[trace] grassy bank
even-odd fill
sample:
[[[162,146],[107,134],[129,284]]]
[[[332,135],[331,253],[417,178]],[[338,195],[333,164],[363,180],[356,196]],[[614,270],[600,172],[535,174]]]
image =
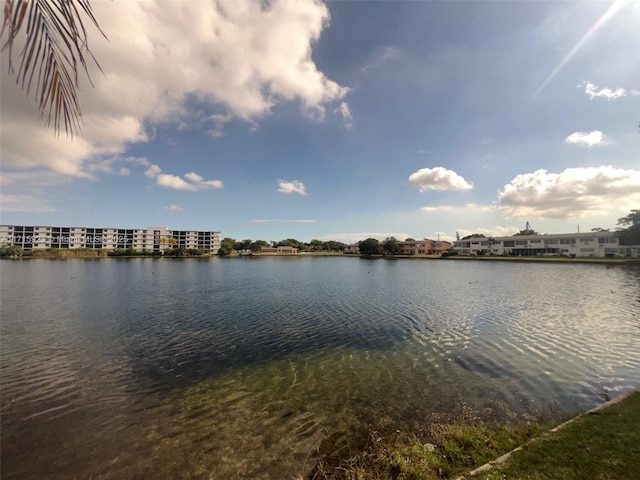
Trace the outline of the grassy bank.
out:
[[[474,477],[485,480],[530,479],[536,480],[609,479],[629,480],[638,478],[640,470],[640,389],[618,402],[580,417],[570,423],[515,452],[507,461],[486,472]]]
[[[366,442],[320,445],[320,453],[322,458],[308,478],[312,480],[361,480],[386,479],[419,480],[454,479],[504,454],[542,434],[562,421],[559,415],[512,419],[490,420],[479,412],[473,412],[465,418],[454,420],[447,416],[433,418],[416,429],[420,434],[409,434],[394,429],[390,419],[383,419],[369,433]]]
[[[640,389],[624,398],[573,419],[557,428],[552,428],[563,420],[557,415],[532,418],[528,421],[516,420],[486,421],[475,417],[453,421],[435,421],[424,426],[420,435],[408,435],[389,427],[390,421],[383,419],[369,434],[368,441],[360,445],[341,444],[335,452],[323,444],[320,448],[322,459],[308,478],[312,480],[329,479],[360,480],[371,479],[423,480],[472,478],[483,480],[503,480],[522,479],[545,480],[610,479],[630,480],[638,478],[640,470]],[[474,470],[512,451],[507,460],[481,472]]]

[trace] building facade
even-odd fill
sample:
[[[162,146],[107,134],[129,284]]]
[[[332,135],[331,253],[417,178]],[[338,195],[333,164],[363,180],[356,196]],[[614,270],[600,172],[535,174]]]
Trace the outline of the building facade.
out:
[[[199,231],[171,230],[166,227],[149,227],[144,229],[40,226],[30,226],[0,225],[0,246],[18,246],[26,250],[55,248],[68,249],[75,249],[82,248],[111,250],[131,248],[138,251],[159,252],[175,248],[199,249],[206,253],[216,254],[220,246],[220,231]]]
[[[298,249],[294,247],[288,246],[281,246],[273,247],[263,246],[258,253],[260,255],[294,255],[298,254]]]
[[[482,237],[465,239],[454,242],[453,247],[454,251],[461,255],[494,255],[517,256],[557,256],[609,258],[622,257],[638,258],[640,254],[640,246],[629,246],[619,245],[618,240],[614,232],[589,232],[584,233],[529,235],[502,237]]]
[[[439,241],[427,239],[422,240],[398,241],[397,243],[400,249],[400,254],[405,255],[425,254],[434,255],[440,255],[450,249],[452,245],[450,242],[444,241]]]

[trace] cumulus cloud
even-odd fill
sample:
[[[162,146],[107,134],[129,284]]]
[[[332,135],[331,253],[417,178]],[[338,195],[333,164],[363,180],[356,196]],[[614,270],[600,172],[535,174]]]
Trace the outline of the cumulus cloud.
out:
[[[278,191],[286,194],[297,193],[301,195],[306,195],[305,186],[303,182],[296,180],[291,181],[283,180],[278,180]]]
[[[595,145],[604,145],[609,143],[602,131],[594,131],[590,132],[575,132],[568,136],[563,142],[570,144],[575,144],[583,146],[591,147]]]
[[[42,167],[73,177],[93,177],[87,164],[109,156],[122,155],[131,144],[149,141],[154,125],[163,124],[200,129],[214,136],[222,135],[224,126],[233,119],[240,119],[253,127],[280,102],[296,102],[303,113],[316,119],[322,119],[328,106],[333,111],[344,99],[349,90],[332,80],[319,70],[312,58],[312,48],[329,22],[329,11],[325,4],[316,0],[253,2],[169,2],[161,0],[151,0],[144,2],[94,2],[93,11],[109,41],[89,26],[89,45],[105,74],[94,65],[89,65],[94,88],[83,78],[78,98],[84,115],[82,132],[72,140],[62,135],[56,138],[50,129],[40,123],[36,103],[22,91],[8,75],[7,55],[2,56],[0,86],[2,95],[3,127],[0,133],[4,168],[27,169]]]
[[[172,204],[172,205],[165,207],[166,210],[174,212],[184,212],[187,210],[183,208],[176,204]]]
[[[498,193],[498,208],[507,215],[513,217],[564,218],[603,215],[616,211],[634,208],[640,203],[640,171],[619,169],[612,166],[602,166],[585,168],[571,168],[557,174],[542,169],[534,172],[517,176]]]
[[[624,88],[619,87],[614,90],[610,88],[606,87],[600,89],[592,83],[588,82],[584,82],[579,85],[579,87],[585,87],[585,93],[590,96],[591,101],[596,97],[600,97],[612,100],[626,96],[626,92]]]
[[[180,190],[195,191],[213,188],[223,188],[223,183],[219,180],[206,180],[201,176],[193,172],[187,173],[185,177],[188,181],[176,175],[161,173],[162,169],[158,165],[151,164],[145,172],[145,175],[150,178],[155,178],[157,185],[168,188]]]
[[[418,186],[420,191],[433,190],[443,191],[444,190],[468,190],[473,188],[473,185],[455,172],[441,167],[436,167],[432,169],[424,168],[419,170],[409,176],[409,183],[414,186]]]

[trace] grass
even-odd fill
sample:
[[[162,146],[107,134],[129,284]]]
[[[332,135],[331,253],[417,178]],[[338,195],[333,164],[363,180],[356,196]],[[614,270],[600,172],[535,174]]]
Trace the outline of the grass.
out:
[[[383,419],[375,430],[370,433],[368,442],[349,452],[349,445],[341,445],[337,454],[321,450],[323,457],[309,477],[312,480],[328,479],[353,480],[370,480],[381,479],[414,480],[451,479],[463,474],[511,450],[548,430],[557,420],[552,423],[549,419],[532,422],[500,423],[479,421],[471,425],[462,420],[453,422],[436,422],[429,425],[420,439],[415,435],[407,436],[396,430],[388,429],[388,423]]]
[[[521,445],[525,447],[514,452],[507,461],[470,478],[485,480],[509,480],[516,479],[549,480],[607,479],[624,480],[638,479],[640,470],[640,389],[619,401],[576,418],[556,430],[548,431],[558,419],[542,418],[526,422],[495,422],[475,421],[435,422],[428,426],[421,437],[404,435],[398,431],[387,428],[392,421],[383,419],[375,430],[370,433],[368,443],[359,445],[340,445],[339,452],[321,451],[322,459],[308,478],[312,480],[338,479],[343,480],[427,480],[459,478]]]
[[[537,480],[607,479],[628,480],[640,478],[640,391],[636,391],[621,401],[596,412],[584,415],[557,431],[553,432],[515,452],[508,461],[481,475],[474,477],[484,480],[528,479]]]

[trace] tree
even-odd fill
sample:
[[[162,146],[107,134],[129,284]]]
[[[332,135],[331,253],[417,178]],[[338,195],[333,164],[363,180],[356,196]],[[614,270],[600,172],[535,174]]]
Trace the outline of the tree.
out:
[[[263,246],[269,246],[269,243],[263,240],[258,240],[256,241],[251,243],[250,248],[251,252],[259,252]]]
[[[465,240],[475,238],[486,238],[486,235],[477,233],[476,233],[465,236],[460,240]]]
[[[229,255],[235,251],[237,243],[236,240],[230,237],[226,237],[221,240],[221,245],[218,251],[218,255],[225,256]]]
[[[358,242],[359,248],[361,254],[369,255],[380,254],[380,242],[376,239],[372,238],[368,238],[368,239]]]
[[[397,240],[393,237],[387,237],[383,243],[382,245],[384,253],[387,254],[396,254],[400,252],[400,249]]]
[[[627,215],[625,217],[619,218],[617,224],[629,227],[640,225],[640,209],[634,209]]]
[[[533,235],[539,235],[539,233],[532,229],[524,229],[517,233],[512,236],[516,236]]]
[[[415,239],[411,237],[409,237],[404,240],[406,242],[415,241]]]
[[[53,124],[55,134],[59,134],[62,123],[67,134],[73,137],[80,125],[81,113],[77,92],[79,85],[79,71],[83,70],[91,84],[87,63],[87,59],[93,61],[100,70],[99,64],[88,48],[87,32],[82,19],[87,18],[99,31],[106,38],[93,14],[89,0],[5,0],[3,25],[0,34],[3,39],[2,52],[7,51],[9,67],[9,72],[13,74],[14,42],[22,30],[26,27],[25,44],[15,56],[19,65],[15,81],[29,94],[33,85],[35,98],[38,102],[41,119],[46,119],[47,126]],[[4,41],[5,31],[7,36]]]
[[[536,235],[539,235],[539,233],[532,229],[532,228],[529,222],[526,222],[526,225],[524,230],[523,230],[512,236]]]
[[[627,216],[618,219],[618,225],[620,225],[616,234],[619,240],[619,245],[640,245],[640,209],[633,209]]]

